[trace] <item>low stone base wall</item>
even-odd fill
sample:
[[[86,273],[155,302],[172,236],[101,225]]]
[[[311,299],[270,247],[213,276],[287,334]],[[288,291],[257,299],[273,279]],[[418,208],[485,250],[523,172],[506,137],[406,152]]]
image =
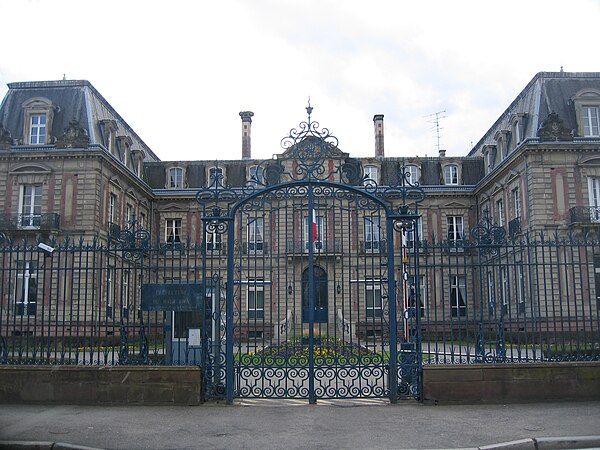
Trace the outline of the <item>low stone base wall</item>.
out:
[[[199,367],[164,367],[150,366],[96,367],[54,366],[0,366],[0,403],[87,404],[97,405],[101,404],[112,405],[128,404],[161,405],[197,405],[203,403],[202,373]]]
[[[519,403],[545,401],[585,401],[600,400],[600,362],[581,362],[576,363],[513,364],[493,365],[471,365],[425,366],[423,371],[424,403]]]

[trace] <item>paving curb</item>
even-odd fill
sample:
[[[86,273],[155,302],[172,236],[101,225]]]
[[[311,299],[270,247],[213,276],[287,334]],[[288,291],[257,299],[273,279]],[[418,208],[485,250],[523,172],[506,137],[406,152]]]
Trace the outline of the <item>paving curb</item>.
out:
[[[478,450],[497,450],[501,449],[506,450],[550,450],[573,449],[583,449],[600,448],[600,435],[596,436],[584,436],[562,437],[548,437],[530,438],[489,445],[478,447]]]
[[[48,450],[46,449],[55,450],[103,450],[98,448],[58,442],[34,441],[0,441],[0,450],[10,450],[14,449],[19,450]]]

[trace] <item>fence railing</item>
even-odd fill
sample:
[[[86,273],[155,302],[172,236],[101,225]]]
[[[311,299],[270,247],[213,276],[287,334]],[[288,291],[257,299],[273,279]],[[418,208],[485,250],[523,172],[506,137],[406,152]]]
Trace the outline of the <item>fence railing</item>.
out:
[[[406,263],[399,251],[397,267],[407,263],[408,287],[399,279],[397,297],[400,304],[405,296],[409,309],[398,308],[398,322],[402,327],[404,314],[411,309],[420,315],[419,329],[404,330],[420,338],[424,364],[507,362],[579,361],[600,360],[600,245],[597,239],[536,235],[517,240],[462,242],[464,251],[448,251],[456,247],[446,242],[424,242],[418,256],[410,253]],[[52,243],[53,252],[42,251],[36,243],[0,241],[0,364],[66,364],[89,365],[140,364],[185,364],[186,355],[173,355],[180,347],[172,346],[170,340],[177,326],[165,312],[143,310],[141,306],[141,287],[148,283],[200,283],[203,277],[218,274],[226,279],[226,260],[211,257],[203,245],[181,244],[177,251],[166,251],[160,246],[110,245],[79,241]],[[368,302],[358,295],[355,308],[373,308],[374,296]],[[343,286],[336,280],[338,295],[352,292],[352,285]],[[264,304],[270,304],[271,288],[261,288]],[[252,266],[244,262],[246,272]]]

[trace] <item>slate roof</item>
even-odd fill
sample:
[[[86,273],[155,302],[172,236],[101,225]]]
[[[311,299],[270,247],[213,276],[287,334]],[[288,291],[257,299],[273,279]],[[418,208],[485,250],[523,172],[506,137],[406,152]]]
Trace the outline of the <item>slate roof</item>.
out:
[[[21,110],[23,103],[34,97],[43,97],[49,99],[57,108],[54,113],[54,119],[49,134],[56,137],[61,136],[71,120],[76,119],[82,128],[86,129],[90,138],[90,144],[103,144],[99,123],[100,120],[107,119],[116,121],[118,125],[117,135],[129,136],[133,142],[132,148],[143,150],[147,161],[156,161],[160,159],[153,152],[126,122],[87,80],[60,80],[56,81],[22,82],[8,83],[9,90],[0,107],[0,125],[10,132],[14,141],[22,136],[24,115],[14,113]]]
[[[473,148],[468,156],[480,155],[484,145],[492,145],[496,143],[494,136],[499,130],[511,130],[510,121],[511,115],[517,113],[527,113],[524,139],[537,137],[540,126],[551,112],[556,112],[566,128],[570,130],[577,130],[577,124],[574,109],[570,102],[577,92],[585,88],[591,88],[600,89],[600,72],[539,72],[533,78]]]

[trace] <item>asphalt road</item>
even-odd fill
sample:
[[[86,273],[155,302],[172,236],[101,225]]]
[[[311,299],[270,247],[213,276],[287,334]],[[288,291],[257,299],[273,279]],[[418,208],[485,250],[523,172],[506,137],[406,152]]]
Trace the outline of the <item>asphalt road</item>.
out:
[[[382,401],[360,402],[348,401],[320,402],[314,406],[302,401],[282,401],[248,401],[232,405],[217,404],[189,407],[124,406],[120,407],[96,406],[0,405],[0,441],[35,441],[54,442],[113,449],[329,449],[369,448],[428,449],[470,448],[528,438],[600,435],[600,402],[578,402],[496,405],[422,405],[412,401],[391,405]]]

